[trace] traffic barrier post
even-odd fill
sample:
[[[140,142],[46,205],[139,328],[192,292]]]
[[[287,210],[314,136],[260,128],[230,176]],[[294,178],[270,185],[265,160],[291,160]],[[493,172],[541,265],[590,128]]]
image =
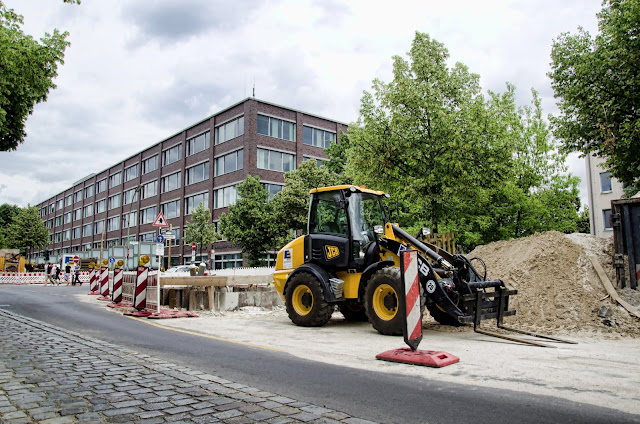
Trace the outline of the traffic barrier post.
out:
[[[123,275],[122,273],[122,269],[116,268],[114,271],[113,287],[112,300],[114,303],[118,303],[122,302],[122,279]]]
[[[137,271],[137,278],[135,290],[134,295],[134,307],[139,310],[146,308],[146,296],[148,273],[148,268],[145,266],[138,266]]]

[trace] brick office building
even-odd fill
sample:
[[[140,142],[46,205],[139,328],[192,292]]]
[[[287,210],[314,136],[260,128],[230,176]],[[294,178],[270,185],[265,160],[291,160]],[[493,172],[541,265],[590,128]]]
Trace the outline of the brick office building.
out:
[[[248,98],[179,132],[100,172],[89,175],[64,191],[42,202],[38,206],[51,235],[51,244],[45,248],[55,255],[77,252],[99,247],[103,229],[105,233],[105,246],[127,245],[127,233],[131,240],[154,241],[158,232],[152,224],[159,212],[163,213],[177,238],[176,243],[172,250],[172,264],[190,262],[191,248],[183,243],[182,236],[192,210],[201,202],[212,211],[214,224],[236,199],[236,185],[244,180],[247,175],[258,175],[262,183],[273,195],[284,186],[284,172],[294,169],[304,160],[322,160],[328,158],[323,150],[343,132],[347,132],[347,125],[342,123],[252,98]],[[241,250],[226,240],[215,243],[214,263],[216,268],[235,267],[243,265]],[[198,261],[210,259],[203,249],[203,257],[198,256]],[[137,187],[140,193],[134,196]]]

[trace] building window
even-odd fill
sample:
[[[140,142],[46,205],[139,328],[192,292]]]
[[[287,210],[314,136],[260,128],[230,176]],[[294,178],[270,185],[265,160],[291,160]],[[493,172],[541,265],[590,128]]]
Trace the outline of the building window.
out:
[[[50,204],[49,207],[49,214],[51,214],[55,212],[55,204]]]
[[[218,269],[235,268],[242,267],[242,253],[232,253],[230,254],[214,255],[214,269]]]
[[[62,216],[59,216],[55,217],[55,226],[58,227],[56,226],[61,226],[62,224]]]
[[[82,208],[78,208],[73,210],[73,221],[74,221],[78,220],[82,218]]]
[[[63,202],[65,201],[62,199],[56,201],[56,210],[62,210],[64,206]]]
[[[148,233],[140,234],[139,237],[139,241],[144,242],[152,242],[156,240],[156,233],[154,232],[150,232]]]
[[[609,172],[604,172],[599,174],[600,176],[601,193],[608,193],[612,192],[612,188],[611,173]]]
[[[124,192],[123,197],[123,205],[126,205],[132,203],[135,199],[136,193],[136,189],[134,188],[128,190]]]
[[[141,225],[151,223],[153,223],[157,215],[157,208],[156,206],[153,206],[143,209],[140,210],[140,223]]]
[[[164,166],[176,162],[181,159],[181,145],[177,145],[162,152],[162,165]]]
[[[95,214],[97,214],[102,213],[106,211],[107,202],[106,199],[102,199],[102,200],[95,202]]]
[[[210,148],[210,132],[208,131],[204,133],[187,140],[186,145],[187,151],[186,155],[189,156],[208,149]]]
[[[181,171],[162,177],[161,182],[161,193],[165,193],[179,188],[181,187]]]
[[[74,192],[74,203],[77,203],[82,201],[82,190],[81,190]]]
[[[83,245],[82,244],[82,249],[83,251],[87,251],[91,250],[91,243],[87,243]]]
[[[229,140],[237,137],[244,134],[244,117],[242,116],[237,118],[223,124],[215,128],[215,144],[220,144]]]
[[[122,182],[122,172],[118,172],[108,177],[110,178],[109,179],[109,188],[113,188],[120,185]]]
[[[269,191],[269,200],[272,200],[276,193],[277,193],[283,189],[283,185],[279,184],[269,183],[262,183],[263,187],[268,191]]]
[[[158,169],[158,155],[154,155],[142,161],[142,173],[143,175],[156,170]]]
[[[42,217],[46,216],[47,212],[47,208],[46,207],[42,207],[44,208],[41,208],[40,212],[41,216]]]
[[[77,239],[81,237],[81,228],[79,227],[76,227],[72,228],[72,237],[73,239]]]
[[[185,198],[185,215],[189,215],[199,204],[203,204],[204,208],[208,210],[208,192],[204,192],[206,193],[201,193],[196,195]]]
[[[136,235],[130,235],[127,237],[123,237],[121,242],[123,246],[125,246],[129,245],[130,242],[135,242],[136,240]]]
[[[143,185],[141,189],[141,199],[146,199],[157,195],[158,193],[157,188],[158,184],[158,180],[155,180],[150,182]]]
[[[322,166],[326,163],[324,162],[328,159],[323,159],[307,156],[303,156],[303,161],[311,160],[315,160],[317,166]]]
[[[97,182],[95,185],[95,193],[98,194],[105,191],[107,188],[107,180],[106,178],[102,180]]]
[[[105,221],[103,220],[99,220],[101,221],[96,221],[94,224],[94,234],[98,235],[102,233],[104,229],[104,225]]]
[[[47,227],[51,229],[54,227],[54,221],[53,219],[49,219]]]
[[[295,123],[275,118],[262,115],[258,115],[257,123],[258,125],[258,134],[266,135],[272,137],[278,138],[295,142]]]
[[[179,217],[180,211],[180,200],[175,200],[161,204],[161,212],[166,219],[169,219]]]
[[[109,210],[120,207],[121,205],[121,193],[108,197],[108,208]]]
[[[73,195],[69,194],[71,195],[67,195],[64,200],[64,205],[65,207],[70,206],[73,204]]]
[[[61,242],[62,240],[62,234],[61,232],[57,232],[56,234],[55,232],[54,241],[57,242]]]
[[[84,226],[83,224],[82,231],[83,237],[87,237],[92,235],[92,224],[85,224]]]
[[[91,204],[88,205],[83,207],[83,213],[84,219],[93,215],[93,205]]]
[[[93,196],[94,194],[94,187],[92,184],[91,186],[85,187],[84,190],[84,198],[86,199]]]
[[[132,211],[131,213],[125,214],[122,215],[122,229],[127,228],[134,227],[136,226],[137,218],[137,211]]]
[[[131,167],[125,169],[124,174],[125,182],[127,182],[138,177],[139,175],[139,168],[138,164],[134,164],[136,165],[130,166]]]
[[[604,229],[607,230],[612,230],[612,226],[611,219],[612,210],[610,209],[607,209],[603,210],[603,219]]]
[[[208,161],[186,169],[185,172],[186,177],[185,181],[185,185],[188,185],[203,181],[209,178],[209,163]]]
[[[243,149],[241,149],[226,155],[219,157],[215,158],[215,176],[217,176],[232,172],[243,168]]]
[[[287,153],[259,148],[257,150],[257,168],[262,169],[284,172],[287,172],[295,169],[295,155]]]
[[[63,231],[63,241],[67,241],[71,240],[71,229],[70,229]]]
[[[225,187],[214,191],[214,209],[227,207],[236,203],[237,197],[237,189],[235,185],[227,187]]]
[[[120,218],[120,216],[115,216],[117,217],[112,217],[107,220],[107,232],[112,231],[119,230]]]
[[[306,126],[303,126],[303,144],[318,147],[325,149],[329,147],[332,142],[335,143],[336,139],[336,134],[332,132]]]
[[[63,220],[65,224],[70,223],[72,220],[72,212],[68,212],[63,215]]]

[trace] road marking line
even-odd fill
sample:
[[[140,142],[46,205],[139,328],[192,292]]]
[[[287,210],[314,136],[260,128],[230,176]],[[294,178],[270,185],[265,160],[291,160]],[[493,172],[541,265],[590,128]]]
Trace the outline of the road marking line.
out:
[[[124,315],[126,317],[132,319],[145,324],[155,326],[159,328],[166,329],[174,331],[192,335],[211,339],[221,341],[252,347],[273,351],[282,352],[286,353],[287,351],[282,349],[261,345],[254,344],[230,339],[214,336],[204,334],[188,330],[165,326],[147,321],[140,320],[139,318]]]

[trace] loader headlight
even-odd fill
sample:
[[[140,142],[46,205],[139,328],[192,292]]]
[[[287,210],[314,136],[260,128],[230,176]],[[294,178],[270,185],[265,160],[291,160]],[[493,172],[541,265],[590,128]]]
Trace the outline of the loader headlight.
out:
[[[379,234],[384,234],[384,226],[382,225],[376,225],[372,228],[374,229],[374,233]]]

